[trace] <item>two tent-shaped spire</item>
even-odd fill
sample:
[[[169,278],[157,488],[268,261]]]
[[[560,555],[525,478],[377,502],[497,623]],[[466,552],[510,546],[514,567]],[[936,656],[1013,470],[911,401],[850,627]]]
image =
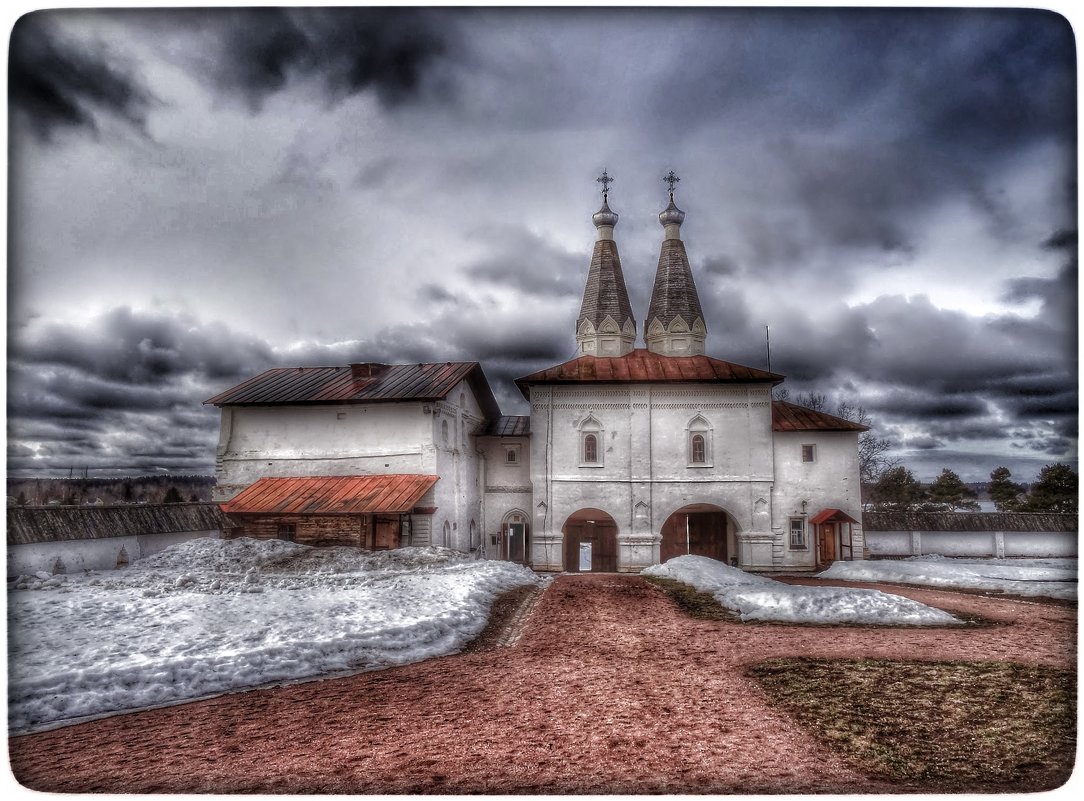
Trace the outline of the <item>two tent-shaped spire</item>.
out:
[[[646,322],[645,342],[649,351],[668,356],[703,355],[706,330],[703,315],[680,230],[685,214],[674,203],[674,184],[680,179],[671,171],[665,179],[670,187],[669,206],[658,216],[665,232]],[[580,355],[621,356],[633,351],[636,338],[636,324],[628,297],[613,231],[619,216],[608,207],[608,185],[612,180],[605,171],[598,181],[603,184],[603,206],[592,218],[598,231],[580,312],[577,322],[577,350]]]

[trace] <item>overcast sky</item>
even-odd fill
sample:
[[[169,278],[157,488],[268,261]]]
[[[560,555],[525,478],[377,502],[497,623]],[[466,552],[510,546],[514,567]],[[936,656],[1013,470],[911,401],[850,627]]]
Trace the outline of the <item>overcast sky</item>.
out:
[[[1043,464],[1077,460],[1076,54],[1072,30],[1057,13],[1018,10],[608,9],[273,9],[44,12],[21,18],[11,35],[9,104],[8,469],[13,475],[212,472],[219,413],[200,402],[269,366],[479,360],[506,415],[527,411],[511,379],[574,356],[575,324],[595,233],[589,217],[601,203],[595,179],[605,167],[615,178],[609,204],[621,215],[615,233],[640,334],[661,244],[668,169],[682,177],[675,198],[687,215],[683,232],[708,325],[708,354],[765,368],[765,325],[771,330],[771,365],[793,394],[811,390],[863,405],[902,461],[924,480],[951,466],[967,480],[984,480],[998,464],[1030,482]]]

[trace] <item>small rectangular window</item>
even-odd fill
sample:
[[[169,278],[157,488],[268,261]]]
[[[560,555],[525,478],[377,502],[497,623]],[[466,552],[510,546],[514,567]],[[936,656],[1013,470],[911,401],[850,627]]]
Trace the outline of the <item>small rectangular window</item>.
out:
[[[789,524],[790,534],[790,547],[798,549],[806,549],[805,522],[804,518],[797,518],[790,518]]]
[[[506,451],[506,463],[513,464],[518,462],[518,455],[516,449],[510,449]]]
[[[802,452],[802,462],[815,462],[815,446],[812,444],[804,444],[801,446]]]
[[[278,524],[278,539],[292,542],[296,541],[296,528],[295,524]]]

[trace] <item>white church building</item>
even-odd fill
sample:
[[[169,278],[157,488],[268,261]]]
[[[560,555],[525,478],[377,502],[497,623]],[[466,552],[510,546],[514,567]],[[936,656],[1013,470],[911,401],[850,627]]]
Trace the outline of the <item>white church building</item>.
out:
[[[638,327],[627,294],[614,232],[619,216],[609,208],[607,192],[593,220],[597,233],[575,332],[577,358],[516,380],[531,414],[503,417],[478,362],[271,369],[206,401],[221,408],[222,422],[216,457],[216,499],[235,524],[232,536],[277,537],[308,543],[380,548],[432,544],[524,563],[540,571],[637,571],[684,553],[701,554],[755,571],[810,570],[837,559],[863,559],[858,440],[865,426],[771,398],[784,376],[706,356],[708,332],[681,233],[685,213],[675,205],[671,172],[669,206],[659,215],[663,235],[651,300],[644,321],[644,348],[637,348]]]

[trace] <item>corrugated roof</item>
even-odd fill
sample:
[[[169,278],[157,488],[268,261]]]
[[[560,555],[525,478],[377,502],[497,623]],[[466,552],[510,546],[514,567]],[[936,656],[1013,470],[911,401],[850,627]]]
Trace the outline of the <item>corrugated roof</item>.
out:
[[[526,436],[530,434],[530,416],[504,416],[494,419],[478,430],[477,435],[484,436]]]
[[[624,356],[612,357],[581,356],[559,365],[537,372],[516,380],[517,385],[526,398],[528,386],[535,384],[684,382],[739,383],[765,383],[778,384],[785,378],[781,375],[712,358],[704,355],[675,357],[657,354],[644,349],[636,349]]]
[[[893,511],[865,511],[862,516],[864,529],[871,531],[934,531],[1075,532],[1079,530],[1080,521],[1077,515],[1062,513],[943,512]]]
[[[781,432],[790,431],[849,431],[860,432],[869,430],[868,427],[851,421],[785,401],[774,400],[772,404],[773,430]]]
[[[229,514],[360,514],[409,512],[440,477],[432,475],[416,475],[391,474],[387,475],[283,477],[266,477],[258,480],[221,507]]]
[[[216,406],[237,405],[280,405],[440,400],[446,397],[460,381],[467,379],[487,419],[501,414],[480,365],[475,361],[392,365],[373,363],[362,363],[345,366],[278,368],[268,370],[205,401]]]
[[[110,506],[50,507],[8,507],[7,512],[7,541],[9,545],[183,532],[220,531],[231,526],[216,503],[178,503],[174,504],[142,504]]]

